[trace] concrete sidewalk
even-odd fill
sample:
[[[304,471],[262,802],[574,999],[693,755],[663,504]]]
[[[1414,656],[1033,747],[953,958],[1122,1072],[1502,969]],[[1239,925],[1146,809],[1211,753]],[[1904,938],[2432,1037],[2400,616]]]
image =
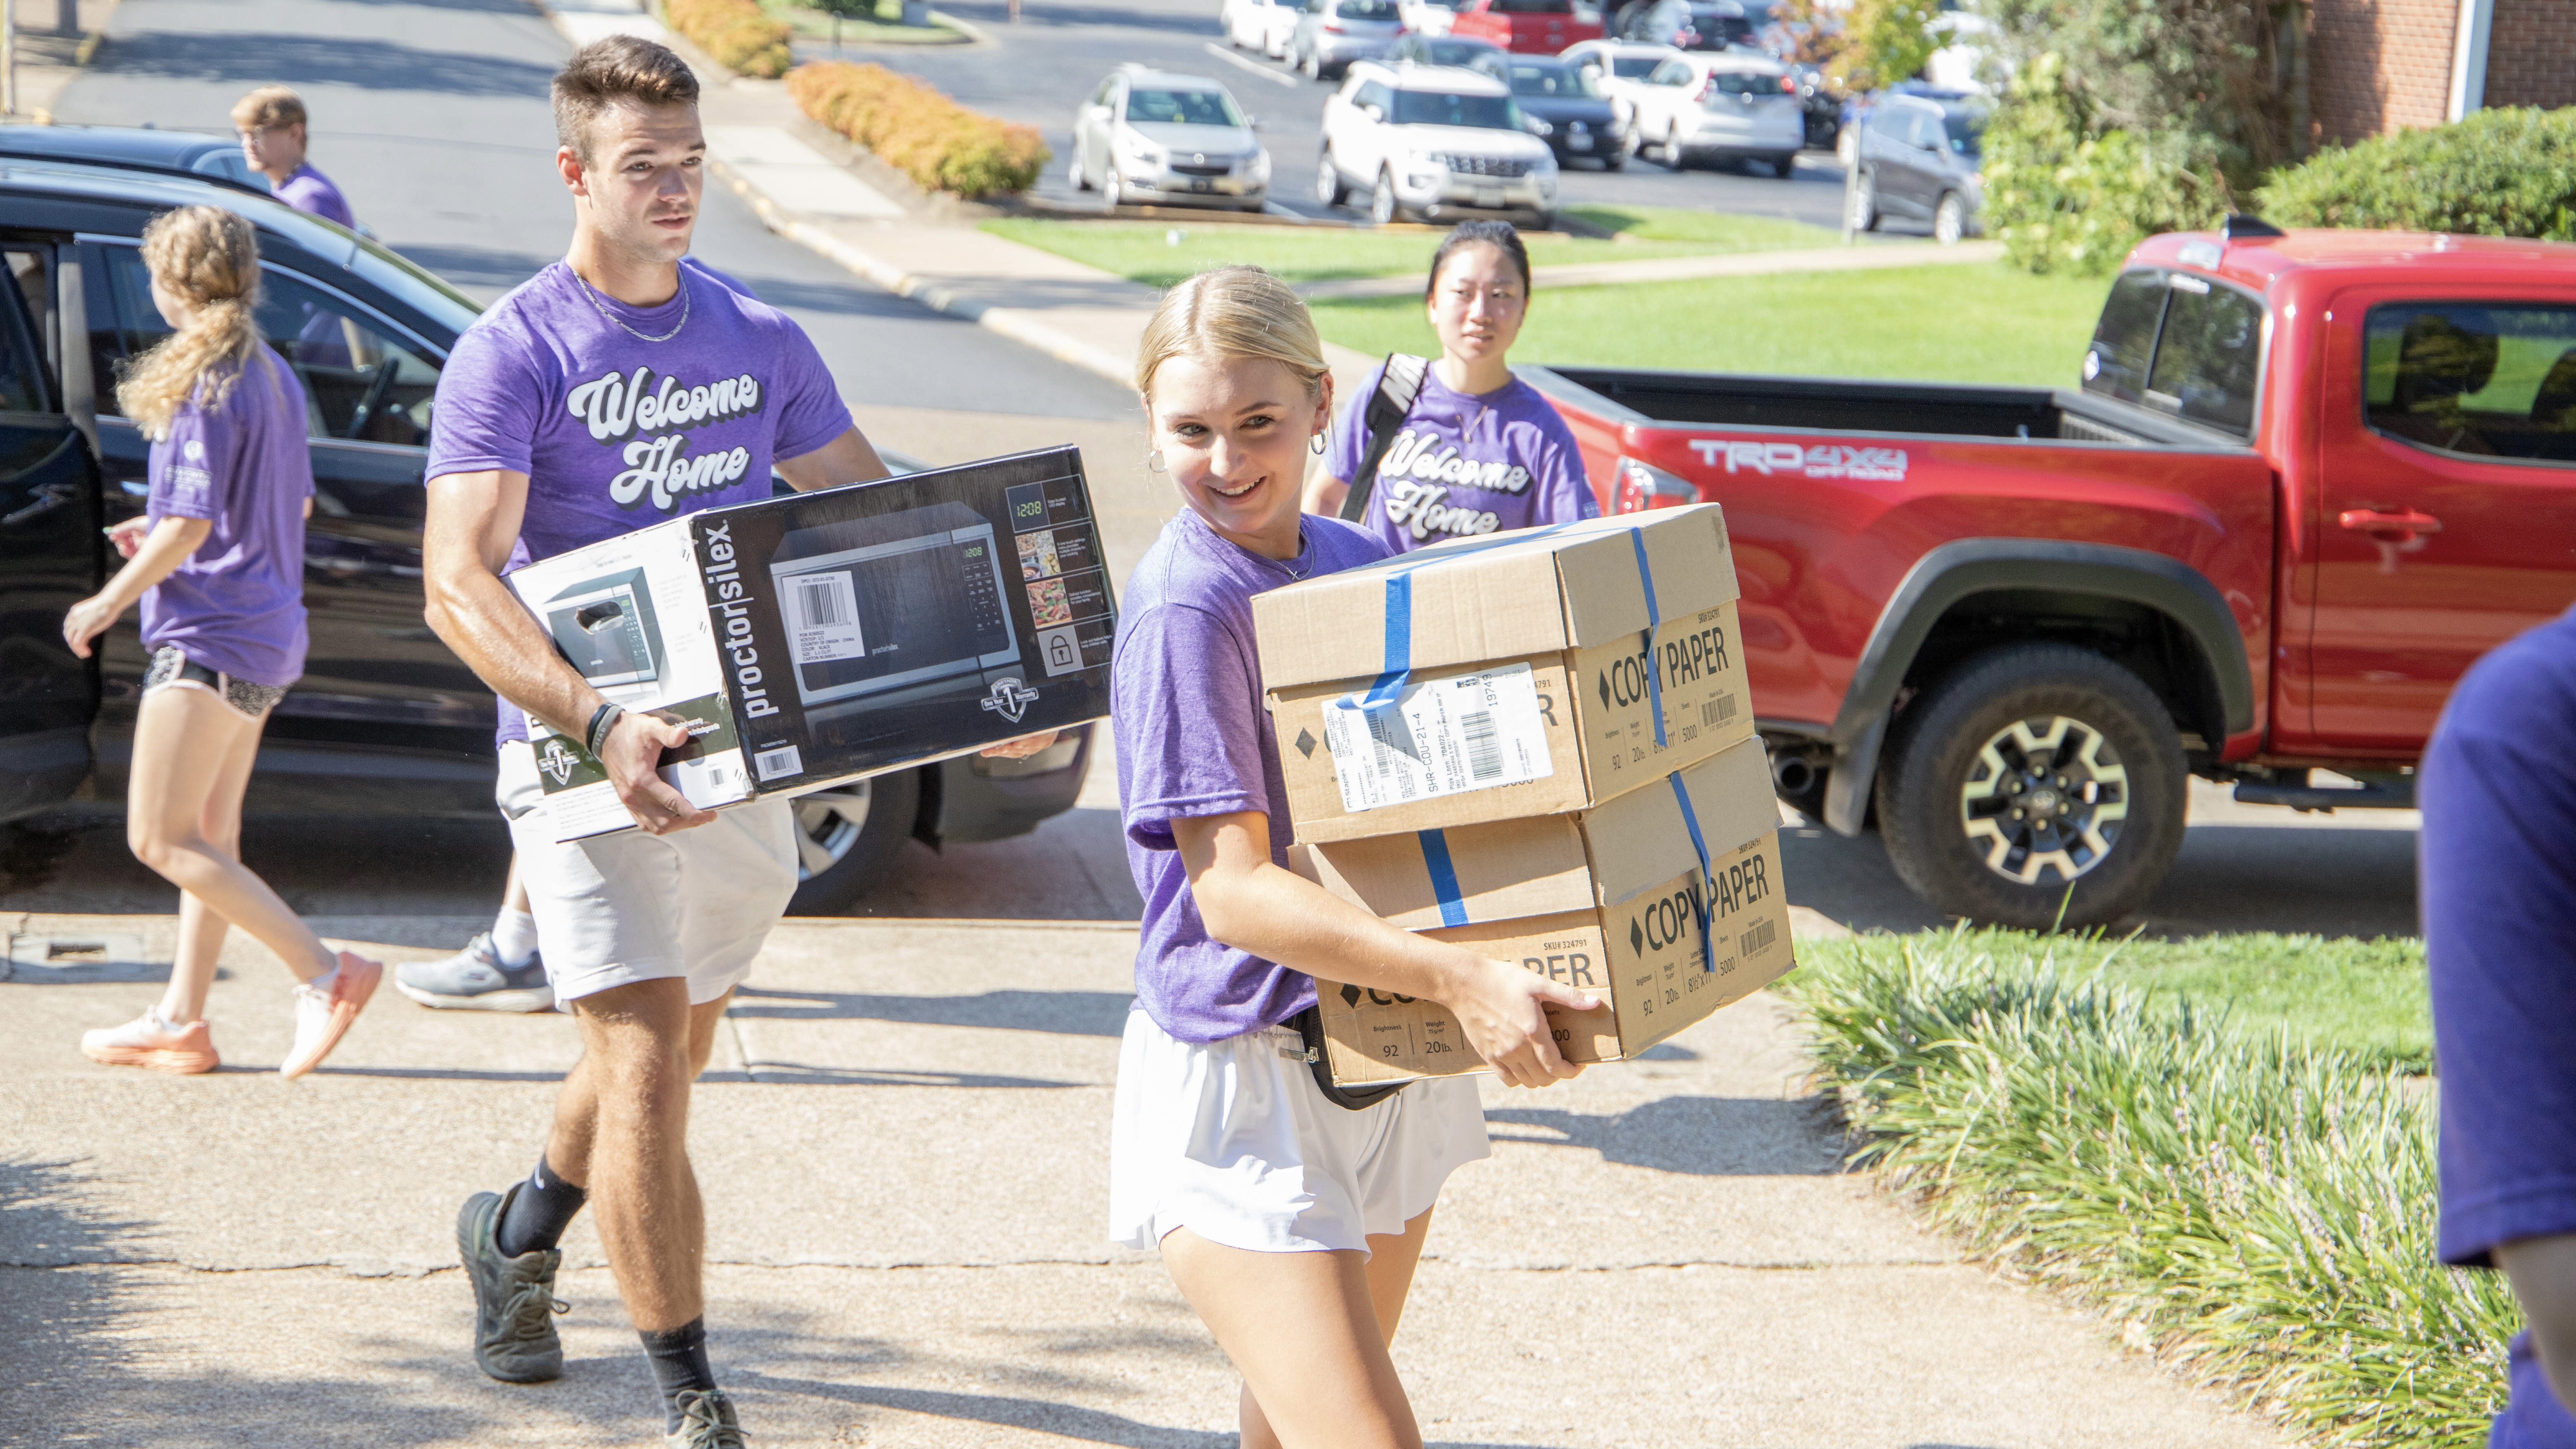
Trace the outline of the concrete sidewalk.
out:
[[[187,1080],[93,1067],[76,1054],[79,1030],[128,1018],[156,991],[143,978],[168,957],[169,917],[0,917],[18,940],[117,937],[143,969],[21,970],[0,985],[0,1097],[13,1128],[0,1158],[0,1331],[17,1371],[0,1378],[0,1445],[80,1441],[101,1446],[559,1446],[647,1443],[649,1382],[585,1221],[567,1242],[567,1378],[535,1389],[486,1382],[466,1356],[471,1306],[449,1239],[462,1196],[526,1172],[576,1040],[568,1019],[429,1013],[386,990],[323,1071],[298,1084],[273,1077],[288,1031],[283,969],[237,937],[209,1011],[227,1070]],[[1136,935],[1111,922],[798,922],[781,927],[730,1014],[693,1117],[692,1147],[709,1206],[714,1355],[760,1445],[1217,1446],[1231,1443],[1232,1376],[1156,1261],[1104,1242],[1108,1112]],[[1786,1009],[1756,997],[1630,1063],[1543,1093],[1485,1088],[1496,1156],[1452,1178],[1397,1355],[1432,1443],[1453,1446],[2270,1446],[2268,1427],[2117,1349],[2106,1326],[1991,1278],[1840,1168],[1831,1115],[1809,1094]],[[321,923],[357,939],[438,940],[453,926],[385,918]]]

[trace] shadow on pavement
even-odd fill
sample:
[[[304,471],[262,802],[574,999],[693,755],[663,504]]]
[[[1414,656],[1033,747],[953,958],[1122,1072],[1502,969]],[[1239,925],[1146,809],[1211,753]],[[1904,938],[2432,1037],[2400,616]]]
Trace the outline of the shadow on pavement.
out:
[[[1087,1085],[1079,1082],[992,1075],[815,1066],[795,1063],[756,1061],[750,1066],[750,1080],[762,1085],[880,1086],[1023,1089],[1065,1089]],[[740,1080],[740,1074],[727,1074],[724,1080]],[[711,1071],[704,1080],[715,1081],[719,1077]]]
[[[870,1019],[904,1023],[1034,1031],[1115,1038],[1124,1034],[1131,996],[1114,992],[999,990],[968,996],[908,996],[778,990],[747,986],[738,990],[730,1016],[788,1020]]]
[[[1843,1169],[1831,1103],[1822,1097],[1785,1100],[1686,1096],[1660,1099],[1611,1117],[1552,1109],[1490,1108],[1485,1117],[1494,1128],[1524,1128],[1524,1132],[1494,1131],[1494,1142],[1593,1149],[1606,1161],[1689,1175],[1712,1176],[1830,1175]]]
[[[120,1321],[144,1307],[115,1263],[137,1256],[127,1246],[144,1235],[144,1224],[119,1219],[105,1211],[93,1184],[69,1161],[0,1160],[0,1324],[9,1325],[8,1386],[10,1396],[67,1393],[84,1396],[132,1369],[133,1354],[125,1337],[113,1331]],[[0,1442],[12,1442],[9,1429],[0,1426]]]
[[[547,94],[555,67],[528,62],[428,49],[380,40],[268,33],[144,33],[114,38],[98,61],[100,70],[123,75],[243,84],[347,85],[366,90],[409,90],[477,97],[542,97]]]

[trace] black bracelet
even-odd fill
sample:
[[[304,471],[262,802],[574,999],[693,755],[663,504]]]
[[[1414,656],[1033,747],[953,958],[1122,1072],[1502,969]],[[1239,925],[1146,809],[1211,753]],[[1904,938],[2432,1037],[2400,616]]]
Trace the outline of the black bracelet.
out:
[[[615,720],[624,712],[620,706],[612,702],[603,702],[595,711],[589,723],[587,734],[587,744],[590,752],[596,759],[603,755],[607,734],[613,727]]]

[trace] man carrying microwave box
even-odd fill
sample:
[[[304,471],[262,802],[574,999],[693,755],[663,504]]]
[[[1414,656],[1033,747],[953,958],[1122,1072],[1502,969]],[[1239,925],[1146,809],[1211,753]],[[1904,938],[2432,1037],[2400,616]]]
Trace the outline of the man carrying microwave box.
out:
[[[800,491],[882,478],[888,471],[853,422],[814,346],[791,319],[687,256],[702,192],[704,153],[694,74],[666,47],[621,34],[584,47],[552,82],[560,170],[577,219],[568,255],[492,306],[457,343],[434,407],[424,547],[428,623],[501,697],[499,807],[510,822],[551,988],[578,1021],[584,1053],[562,1086],[552,1131],[533,1175],[500,1193],[474,1193],[459,1215],[459,1248],[476,1295],[476,1362],[494,1379],[538,1383],[561,1375],[561,1347],[552,1323],[559,1238],[588,1198],[620,1294],[652,1360],[671,1449],[731,1449],[742,1442],[733,1407],[711,1376],[703,1326],[703,1213],[685,1146],[686,1103],[723,1011],[798,884],[794,823],[784,800],[701,811],[655,774],[661,751],[687,741],[685,726],[611,705],[570,665],[501,578],[509,569],[685,513],[768,497],[772,467]],[[529,715],[588,743],[640,830],[564,844],[552,840],[526,730]],[[987,751],[1022,756],[1048,743],[1040,736]]]

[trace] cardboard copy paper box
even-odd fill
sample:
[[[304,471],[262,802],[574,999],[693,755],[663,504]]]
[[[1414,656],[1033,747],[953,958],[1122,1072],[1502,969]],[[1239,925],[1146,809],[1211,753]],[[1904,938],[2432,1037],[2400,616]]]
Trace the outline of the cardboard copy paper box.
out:
[[[1737,584],[1719,508],[1698,504],[1441,545],[1255,596],[1253,606],[1264,680],[1274,719],[1296,840],[1310,843],[1587,809],[1754,735],[1737,624]]]
[[[1066,447],[690,514],[519,568],[507,580],[566,658],[603,694],[630,710],[665,710],[689,721],[694,739],[660,773],[694,803],[713,808],[807,791],[1106,716],[1115,613],[1077,450]],[[633,821],[583,743],[531,721],[531,740],[557,839],[570,840],[632,828]]]
[[[1333,893],[1395,924],[1508,961],[1610,1000],[1606,1013],[1550,1013],[1560,1051],[1572,1062],[1602,1062],[1631,1057],[1788,972],[1794,964],[1776,837],[1777,813],[1764,746],[1748,739],[1678,773],[1709,852],[1706,878],[1670,783],[1624,793],[1590,811],[1302,846],[1291,852],[1292,864]],[[1341,984],[1318,982],[1326,1049],[1337,1083],[1358,1084],[1484,1070],[1450,1012],[1437,1004]],[[1704,918],[1711,949],[1701,954]]]

